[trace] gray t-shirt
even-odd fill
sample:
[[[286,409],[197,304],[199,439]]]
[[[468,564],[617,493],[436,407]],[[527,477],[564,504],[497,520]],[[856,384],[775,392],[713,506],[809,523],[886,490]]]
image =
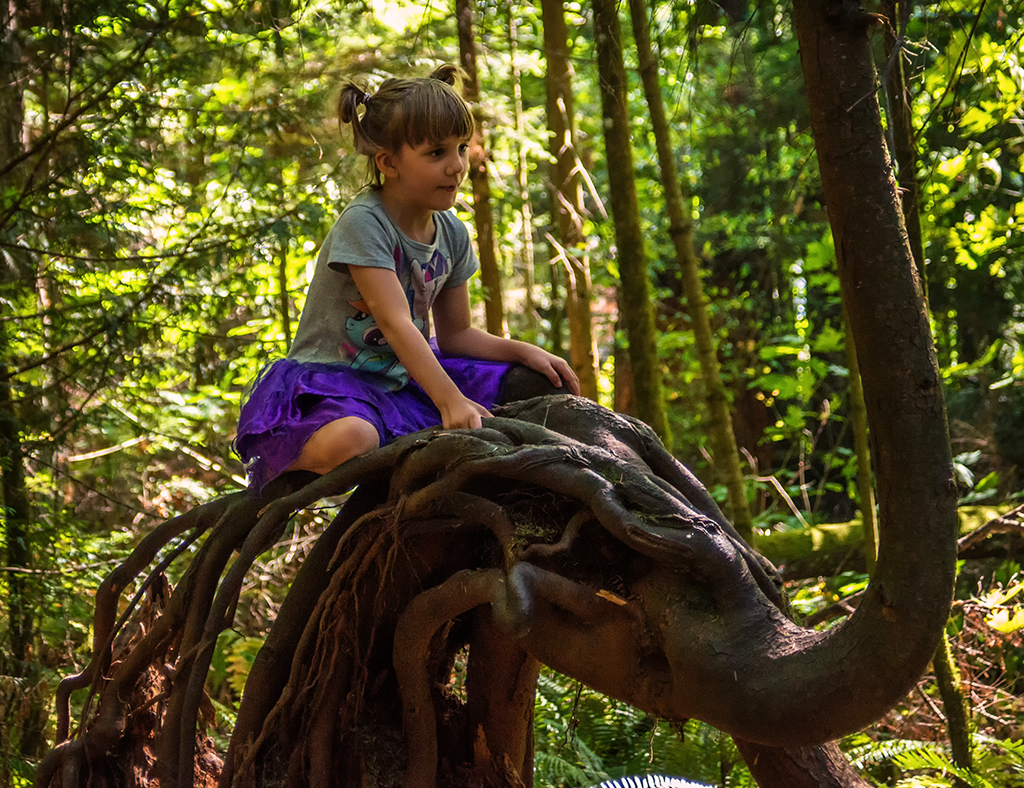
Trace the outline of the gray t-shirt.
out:
[[[378,192],[366,191],[355,198],[345,209],[328,234],[318,255],[294,342],[287,357],[302,362],[343,363],[355,369],[378,376],[377,385],[387,390],[396,390],[407,384],[408,374],[370,315],[348,270],[348,264],[394,269],[406,294],[413,322],[428,339],[430,334],[430,309],[437,294],[442,288],[458,286],[467,281],[478,268],[478,261],[465,226],[451,211],[434,213],[436,233],[433,244],[423,244],[408,238],[389,218]]]

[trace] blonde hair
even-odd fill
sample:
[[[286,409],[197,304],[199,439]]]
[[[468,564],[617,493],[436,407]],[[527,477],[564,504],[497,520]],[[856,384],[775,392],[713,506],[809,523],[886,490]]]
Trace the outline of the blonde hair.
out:
[[[470,108],[457,90],[465,74],[457,65],[443,65],[426,78],[394,78],[386,80],[372,96],[353,82],[347,82],[342,88],[338,101],[339,123],[351,123],[355,151],[367,156],[371,189],[382,188],[381,173],[375,162],[375,155],[382,150],[397,154],[403,145],[417,146],[427,141],[438,142],[454,137],[468,140],[474,132],[475,124]],[[361,117],[358,110],[361,104],[365,107]]]

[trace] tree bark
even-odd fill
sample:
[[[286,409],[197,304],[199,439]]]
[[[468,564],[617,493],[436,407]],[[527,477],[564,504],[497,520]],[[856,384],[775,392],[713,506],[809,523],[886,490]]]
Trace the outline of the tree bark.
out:
[[[484,293],[486,328],[489,333],[499,336],[506,336],[502,284],[495,237],[485,132],[485,118],[479,103],[480,90],[476,54],[475,28],[473,7],[470,0],[455,0],[461,64],[466,74],[465,97],[472,107],[477,130],[470,144],[470,170],[469,175],[473,193],[473,209],[480,266],[480,278]]]
[[[584,247],[583,226],[585,211],[578,172],[582,165],[578,154],[572,81],[573,76],[562,0],[541,0],[545,56],[547,67],[545,82],[547,99],[548,149],[551,161],[549,166],[550,180],[549,187],[553,223],[557,230],[557,240],[551,244],[551,266],[565,272],[566,292],[566,314],[569,326],[571,363],[580,381],[581,394],[597,400],[597,354],[592,325],[590,261]]]
[[[710,418],[710,436],[718,471],[728,490],[728,512],[736,529],[748,543],[754,544],[755,535],[743,472],[729,408],[729,397],[722,379],[697,255],[694,249],[694,225],[677,168],[669,124],[665,113],[658,73],[658,64],[652,49],[645,0],[630,0],[630,10],[640,69],[656,144],[669,223],[669,233],[675,249],[676,263],[680,268],[706,393],[706,401]]]
[[[522,249],[521,259],[524,284],[524,294],[523,307],[525,322],[522,339],[533,344],[537,344],[538,332],[537,307],[535,299],[535,289],[536,285],[535,268],[533,214],[529,191],[526,149],[522,142],[526,133],[522,95],[521,72],[519,65],[518,22],[513,6],[509,5],[506,12],[513,85],[513,106],[517,138],[515,145],[516,151],[516,179],[519,190]]]
[[[869,34],[876,19],[852,3],[793,0],[794,16],[822,183],[837,253],[842,294],[848,309],[862,377],[876,465],[880,521],[879,556],[872,582],[857,612],[832,638],[852,642],[871,633],[876,670],[906,692],[924,669],[940,641],[952,600],[956,553],[956,492],[940,378],[920,279],[906,233],[891,162],[887,156],[876,92],[876,77]],[[833,688],[870,699],[878,686],[839,684]],[[886,655],[885,639],[908,636],[900,646],[898,660]]]
[[[925,271],[922,230],[920,218],[920,185],[917,173],[918,158],[909,88],[906,81],[902,47],[912,5],[911,0],[883,0],[882,11],[889,21],[883,26],[887,59],[886,70],[886,104],[890,137],[893,144],[892,156],[896,159],[898,181],[901,194],[901,205],[911,248],[925,295],[927,297],[927,279]]]
[[[610,0],[596,0],[593,4],[595,36],[604,127],[605,147],[610,190],[610,203],[613,217],[620,274],[620,317],[625,327],[635,394],[635,415],[651,426],[669,447],[671,442],[662,389],[660,362],[658,358],[654,308],[646,250],[639,216],[630,131],[631,127],[627,102],[627,84],[622,53],[622,40],[616,4]]]
[[[866,570],[870,573],[874,570],[877,553],[878,531],[869,435],[864,397],[855,345],[845,304],[842,309],[849,388],[849,415],[857,462],[857,483],[863,526],[863,552]]]
[[[735,743],[757,784],[762,788],[870,788],[871,784],[858,775],[837,745],[833,743],[819,747],[804,747],[781,750],[734,739]]]
[[[973,755],[971,745],[971,729],[969,704],[962,687],[961,675],[954,658],[948,637],[944,634],[943,638],[933,658],[933,668],[947,723],[947,732],[950,742],[953,761],[957,767],[967,770],[973,769]]]

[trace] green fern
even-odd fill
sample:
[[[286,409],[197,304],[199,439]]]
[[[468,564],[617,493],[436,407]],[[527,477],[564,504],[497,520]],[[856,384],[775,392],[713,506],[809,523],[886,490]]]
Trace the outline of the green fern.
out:
[[[608,777],[600,772],[595,772],[586,767],[571,763],[556,752],[548,750],[538,750],[535,754],[534,768],[535,785],[545,788],[560,788],[564,786],[574,786],[589,785]]]
[[[894,788],[949,788],[952,784],[950,780],[944,777],[937,777],[926,775],[915,775],[900,780],[895,784]]]
[[[1000,765],[1010,766],[1017,771],[1024,772],[1024,740],[1019,741],[998,739],[980,734],[971,737],[975,760],[980,760],[994,756],[1000,758]],[[996,755],[996,750],[1003,750],[1003,755]]]
[[[908,752],[914,752],[922,749],[937,747],[935,743],[923,741],[899,739],[893,740],[871,741],[847,749],[846,754],[855,768],[860,769],[870,764],[877,764],[891,762],[896,758]]]
[[[944,777],[949,778],[945,784],[952,785],[954,780],[958,779],[971,788],[997,788],[994,784],[984,776],[974,771],[963,769],[956,766],[947,753],[937,747],[905,752],[894,759],[895,765],[907,772],[924,771],[940,773]]]
[[[868,765],[889,763],[904,773],[896,784],[897,788],[947,788],[956,784],[977,788],[1024,788],[1024,742],[996,739],[980,735],[972,735],[971,741],[973,769],[966,770],[953,763],[948,747],[940,743],[914,740],[893,740],[865,743],[848,748],[847,754],[855,767],[862,768]]]
[[[570,769],[581,769],[592,775],[603,774],[603,779],[650,774],[676,775],[689,780],[734,788],[757,788],[730,737],[694,719],[679,726],[659,720],[631,706],[582,688],[575,682],[545,669],[539,677],[534,716],[536,755],[536,786],[591,785],[599,779],[579,780],[580,775]]]
[[[575,706],[575,689],[568,680],[558,681],[561,677],[544,670],[538,680],[538,690],[534,709],[535,753],[535,785],[545,788],[558,788],[565,786],[589,785],[608,778],[601,758],[576,735]]]

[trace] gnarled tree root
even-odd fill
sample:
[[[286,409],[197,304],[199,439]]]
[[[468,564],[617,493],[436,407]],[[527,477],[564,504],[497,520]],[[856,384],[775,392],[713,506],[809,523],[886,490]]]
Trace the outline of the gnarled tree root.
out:
[[[203,690],[217,636],[233,621],[242,583],[256,560],[279,539],[292,512],[358,487],[318,540],[299,572],[251,672],[219,781],[222,788],[269,784],[342,788],[402,780],[406,786],[529,784],[532,765],[530,718],[538,659],[661,716],[718,718],[716,701],[705,687],[721,687],[725,722],[736,705],[727,695],[750,646],[794,652],[819,637],[784,620],[785,600],[772,567],[745,546],[695,479],[664,452],[643,426],[571,397],[552,397],[519,405],[477,430],[420,432],[305,484],[293,476],[260,501],[235,496],[159,528],[110,580],[97,606],[97,649],[87,674],[96,682],[99,704],[77,736],[57,746],[39,771],[38,786],[81,785],[87,770],[116,750],[128,711],[123,701],[150,666],[173,665],[155,743],[162,787],[187,788],[201,775],[196,769]],[[118,590],[175,537],[187,533],[186,540],[207,536],[165,609],[142,639],[100,679],[105,652],[117,629],[110,614]],[[575,424],[586,443],[521,419],[526,417],[568,431]],[[795,762],[814,757],[830,769],[830,750],[812,747]],[[762,762],[784,751],[752,744]],[[465,685],[452,682],[455,663],[467,668]]]

